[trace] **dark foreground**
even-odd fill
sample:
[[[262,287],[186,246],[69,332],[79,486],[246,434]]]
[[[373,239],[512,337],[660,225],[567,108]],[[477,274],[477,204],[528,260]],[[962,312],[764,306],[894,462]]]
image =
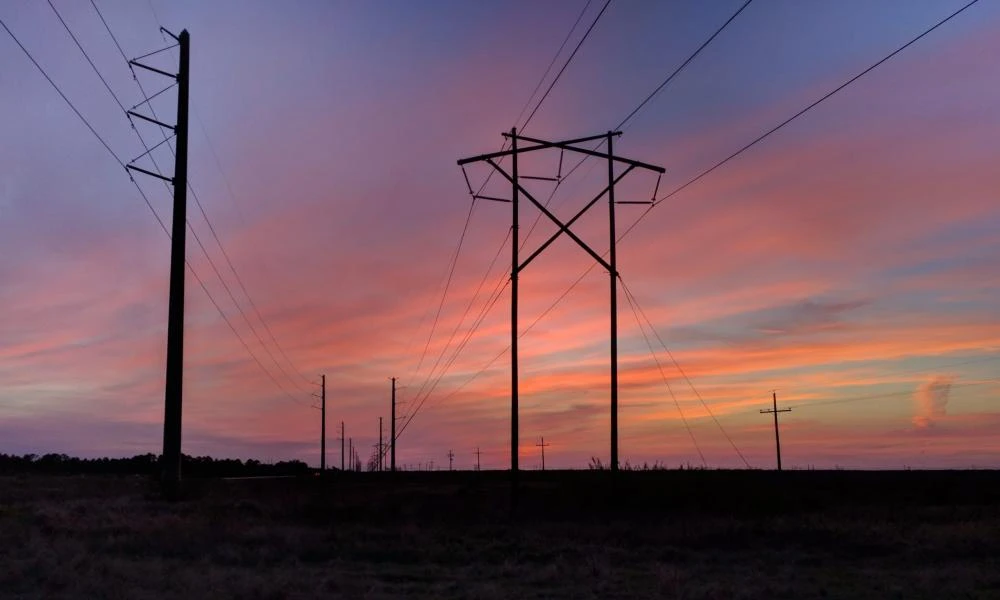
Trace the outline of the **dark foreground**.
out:
[[[167,504],[147,477],[0,475],[0,596],[7,598],[339,598],[1000,598],[1000,472],[770,472],[672,471],[611,474],[602,472],[526,473],[516,516],[511,514],[505,473],[417,473],[318,478],[188,482],[185,500]]]

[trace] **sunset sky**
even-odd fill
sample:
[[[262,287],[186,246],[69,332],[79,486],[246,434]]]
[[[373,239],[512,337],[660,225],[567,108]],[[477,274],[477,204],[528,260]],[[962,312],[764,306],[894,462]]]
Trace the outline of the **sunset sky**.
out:
[[[582,10],[582,17],[542,85],[544,91],[605,1],[239,2],[94,0],[129,58],[167,46],[157,27],[191,32],[191,183],[257,310],[250,305],[190,193],[188,218],[247,318],[242,315],[190,233],[188,259],[259,364],[188,273],[183,450],[189,454],[277,460],[296,458],[318,465],[319,417],[310,381],[327,374],[329,462],[340,466],[339,425],[367,452],[377,440],[379,415],[388,423],[390,377],[398,377],[403,417],[433,388],[399,440],[400,465],[426,464],[472,466],[478,446],[484,469],[509,466],[509,354],[509,329],[510,205],[477,201],[433,335],[431,329],[471,200],[457,159],[500,149],[502,132],[524,122],[531,94]],[[621,395],[621,461],[770,469],[775,461],[770,391],[794,411],[782,414],[783,461],[790,467],[1000,467],[1000,77],[1000,2],[982,1],[752,149],[652,209],[617,247],[620,274],[671,353],[646,329],[657,355],[652,356],[624,292],[619,292]],[[169,241],[126,174],[5,31],[0,33],[0,452],[122,456],[161,450],[169,256]],[[964,5],[966,0],[754,0],[705,50],[625,126],[615,153],[665,167],[659,197],[675,189]],[[614,127],[741,6],[743,0],[613,0],[523,133],[554,140],[601,134]],[[540,465],[536,441],[545,436],[547,466],[582,468],[609,453],[608,274],[596,267],[521,339],[521,466]],[[0,0],[0,18],[123,161],[144,152],[128,121],[46,2]],[[563,237],[521,274],[520,325],[530,326],[594,261]],[[52,1],[127,109],[143,99],[124,61],[90,2]],[[589,159],[552,195],[552,210],[566,220],[602,189],[606,163]],[[609,247],[604,201],[574,229],[601,253]],[[619,186],[618,199],[649,200],[657,176],[636,170]],[[161,181],[135,177],[169,227],[171,195]],[[559,152],[524,157],[522,174],[555,176]],[[161,118],[173,123],[176,94],[170,89],[152,102]],[[531,252],[555,228],[543,219],[528,237],[522,256]],[[623,204],[616,209],[621,234],[646,208]],[[148,58],[149,64],[174,72],[177,56],[174,50]],[[523,203],[520,234],[523,241],[539,212]],[[451,356],[483,308],[493,305],[460,353]],[[509,184],[493,176],[484,194],[510,196]],[[145,72],[139,79],[150,95],[168,82]],[[525,187],[546,199],[554,184],[530,180]],[[474,187],[487,178],[487,165],[467,167]],[[153,153],[168,173],[174,167],[165,144]],[[139,124],[148,143],[163,140],[153,125]]]

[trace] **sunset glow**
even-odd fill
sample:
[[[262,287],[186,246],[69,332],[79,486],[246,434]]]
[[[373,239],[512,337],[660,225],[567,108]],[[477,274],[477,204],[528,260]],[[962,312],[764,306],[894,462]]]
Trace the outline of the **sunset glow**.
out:
[[[456,159],[497,150],[585,2],[163,2],[97,2],[130,58],[165,46],[157,27],[191,31],[192,46],[190,181],[255,306],[249,305],[192,196],[187,217],[248,319],[243,317],[190,234],[187,259],[262,366],[254,361],[190,273],[187,280],[184,453],[318,463],[319,412],[310,408],[321,372],[328,382],[328,461],[340,466],[340,421],[366,457],[389,413],[390,377],[399,377],[402,416],[426,399],[399,439],[399,464],[444,464],[453,449],[456,467],[471,468],[481,447],[483,468],[508,468],[510,455],[510,299],[510,205],[477,201],[439,317],[435,317],[471,200]],[[980,3],[765,141],[652,209],[618,245],[618,269],[642,312],[619,290],[621,460],[642,464],[772,467],[773,423],[758,412],[778,393],[785,467],[926,468],[1000,467],[1000,170],[997,166],[1000,135],[1000,4]],[[130,180],[10,38],[0,36],[0,308],[0,452],[115,456],[161,452],[169,242]],[[658,191],[663,197],[964,4],[949,0],[869,1],[757,2],[629,122],[614,150],[667,169]],[[521,274],[520,316],[521,338],[521,466],[536,468],[540,436],[545,436],[547,468],[585,468],[591,456],[607,461],[609,430],[608,274],[597,267],[548,311],[594,260],[564,235]],[[524,133],[549,140],[600,134],[615,126],[741,4],[726,2],[612,3]],[[144,152],[126,119],[45,3],[4,3],[0,16],[123,160]],[[128,69],[89,3],[55,2],[127,109],[143,100]],[[608,177],[603,163],[588,161],[552,195],[552,211],[566,220],[598,193]],[[525,202],[520,215],[524,257],[557,229]],[[604,201],[573,229],[601,252],[609,247]],[[657,176],[636,171],[621,188],[621,198],[648,200]],[[170,196],[161,181],[136,179],[169,227]],[[522,165],[526,174],[554,176],[560,154],[539,152]],[[618,232],[624,232],[647,207],[620,205]],[[153,105],[170,122],[176,97],[168,90]],[[509,184],[494,176],[483,193],[509,197]],[[488,304],[492,306],[459,354],[453,351]],[[546,199],[554,184],[530,180],[525,187]],[[486,180],[488,166],[467,167],[473,187]],[[153,155],[172,171],[172,156],[165,145]],[[171,70],[176,54],[156,55],[159,67]],[[164,85],[140,74],[150,94]]]

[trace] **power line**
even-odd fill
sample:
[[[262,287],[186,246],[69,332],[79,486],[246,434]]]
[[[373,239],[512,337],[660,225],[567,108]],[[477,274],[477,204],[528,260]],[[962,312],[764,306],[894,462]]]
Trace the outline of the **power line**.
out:
[[[649,94],[644,100],[613,128],[613,130],[627,130],[627,123],[682,71],[701,54],[703,50],[735,20],[753,0],[746,0],[719,28],[696,49]],[[547,208],[564,180],[569,178],[591,157],[587,155],[580,158],[556,184],[544,203]],[[523,241],[522,246],[526,244],[539,223],[542,215],[538,214]],[[592,149],[596,151],[601,148],[606,140],[601,140]],[[591,163],[592,170],[596,163]]]
[[[213,305],[253,359],[275,384],[278,388],[282,390],[288,398],[294,402],[303,406],[308,406],[285,391],[269,371],[265,369],[257,357],[252,352],[247,344],[230,321],[216,301],[199,275],[187,259],[185,259],[185,264]],[[168,239],[172,238],[170,233],[165,224],[155,209],[145,193],[131,175],[129,175],[130,179],[140,194]]]
[[[531,94],[525,103],[515,120],[515,125],[520,122],[522,117],[543,84],[559,56],[560,55],[585,14],[592,3],[593,0],[587,0],[587,1],[567,34],[542,75]],[[504,147],[507,144],[505,140]],[[520,129],[524,129],[523,125]]]
[[[912,396],[915,392],[911,390],[894,392],[856,397],[815,401],[817,402],[803,401],[797,406],[800,408],[809,408],[813,407],[855,402],[860,401],[894,397],[908,395]],[[978,381],[953,383],[949,384],[951,388],[962,387],[968,387],[985,385],[1000,382],[1000,378],[988,378]]]
[[[407,416],[404,424],[397,435],[401,434],[423,406],[454,362],[470,340],[475,331],[479,328],[489,312],[498,301],[507,285],[509,285],[509,280],[502,280],[501,283],[507,282],[493,293],[490,299],[484,304],[479,316],[456,348],[428,391],[421,397]],[[507,352],[509,346],[479,372],[443,399],[442,402],[451,397],[480,374],[494,361]]]
[[[424,360],[438,322],[447,295],[473,211],[476,197],[481,194],[495,173],[491,169],[476,193],[469,184],[469,190],[472,201],[448,274],[442,297],[439,303],[431,329],[413,374],[419,372]],[[524,129],[545,100],[610,3],[608,0],[555,77],[521,128]],[[584,7],[557,51],[531,94],[515,120],[515,126],[544,82],[547,76],[593,0],[588,0]],[[446,353],[457,329],[464,320],[464,316],[443,348],[438,360]],[[433,376],[434,367],[416,392],[418,396]],[[478,297],[482,287],[482,281],[468,306],[465,314]],[[498,257],[507,240],[505,239],[497,253]],[[501,147],[501,151],[506,148],[506,140]],[[492,268],[492,264],[487,270],[486,278]],[[468,185],[468,176],[465,181]]]
[[[617,238],[617,243],[622,240],[661,202],[674,196],[756,144],[762,141],[770,135],[849,85],[927,35],[976,3],[978,0],[971,1],[937,23],[888,55],[853,77],[777,126],[773,128],[739,150],[674,190],[647,207]],[[592,263],[581,275],[546,311],[550,311],[567,295],[571,292],[594,267]],[[581,160],[570,171],[564,178],[568,176],[585,161]]]
[[[0,19],[0,23],[11,37],[70,107],[105,147],[108,151],[124,169],[124,163],[68,98],[4,23]],[[121,109],[125,111],[124,106],[101,73],[80,42],[50,0],[49,5],[74,42],[112,97]],[[235,329],[201,279],[190,264],[185,261],[194,276],[213,304],[244,346],[249,351],[249,347]],[[145,193],[134,179],[129,175],[130,179],[136,187],[147,206],[153,213],[158,222],[167,234],[169,235],[164,224],[155,210]],[[136,130],[138,136],[148,155],[150,149],[142,138],[141,134]],[[257,357],[250,352],[252,358],[263,368]],[[265,370],[274,381],[273,376]],[[207,256],[211,264],[211,258]],[[279,384],[279,388],[285,391]]]
[[[750,464],[726,431],[708,404],[702,397],[693,383],[662,339],[654,327],[652,323],[623,279],[619,275],[619,280],[627,297],[631,298],[631,303],[633,303],[648,325],[650,330],[659,342],[675,367],[688,384],[699,401],[706,410],[723,435],[747,468],[751,468]]]
[[[521,127],[522,131],[530,122],[544,101],[567,68],[602,16],[610,4],[612,0],[606,0],[604,5],[582,37],[579,41],[574,49],[552,81],[541,98],[527,118]]]
[[[492,271],[494,266],[511,235],[511,231],[509,229],[507,235],[498,249],[473,295],[456,325],[453,329],[445,345],[427,376],[414,396],[419,398],[436,371],[442,359],[447,352],[455,336],[460,329],[473,305],[478,298],[482,288]],[[485,315],[481,313],[474,322],[460,347],[464,347],[464,345],[481,323],[481,319]],[[454,359],[447,362],[441,373],[442,377]],[[435,382],[431,389],[437,386]]]
[[[0,24],[7,32],[11,38],[21,49],[28,58],[79,118],[112,156],[121,167],[125,169],[125,164],[104,139],[69,99],[14,34],[8,27],[4,21],[0,18]]]
[[[234,274],[240,287],[275,347],[288,364],[298,375],[302,379],[307,382],[313,382],[297,368],[276,338],[272,330],[256,305],[245,286],[242,279],[233,267]],[[229,196],[244,222],[246,222],[239,204],[236,200],[229,178],[225,172],[220,159],[210,138],[204,124],[195,111],[195,116],[198,121],[205,139],[219,171],[225,183]],[[227,262],[231,262],[226,254]]]
[[[100,72],[82,45],[54,5],[51,0],[47,0],[48,4],[83,55],[95,73],[123,112],[127,112],[125,108],[102,74]]]
[[[661,91],[666,86],[691,62],[735,19],[753,0],[746,0],[732,16],[726,21],[707,39],[678,67],[660,84],[632,111],[613,129],[617,130],[621,130],[632,117],[637,113]]]
[[[649,338],[646,333],[645,328],[639,317],[639,314],[630,294],[626,294],[626,299],[630,307],[637,324],[666,387],[682,420],[684,426],[704,466],[707,466],[707,461],[694,435],[693,430],[690,425],[671,386]]]
[[[255,327],[240,304],[229,286],[226,282],[194,228],[189,220],[187,224],[193,235],[198,245],[208,260],[212,269],[213,270],[244,320],[257,340],[285,378],[289,380],[301,393],[310,393],[302,387],[298,381],[291,377],[277,359]],[[254,310],[258,318],[270,335],[272,340],[281,353],[284,354],[270,329],[253,300],[234,265],[228,253],[225,249],[210,218],[208,216],[194,187],[188,182],[188,188],[191,192],[199,209],[200,212],[208,226],[211,234],[223,255],[226,262],[249,303]],[[155,119],[156,115],[155,109],[150,102],[150,100],[172,86],[172,85],[158,92],[151,97],[146,92],[142,84],[136,75],[123,49],[100,10],[95,1],[91,0],[91,4],[119,52],[128,65],[133,74],[133,78],[144,100],[138,105],[147,104]],[[147,146],[140,133],[133,125],[136,132],[146,151],[145,154],[150,154],[151,150]],[[149,56],[169,49],[175,46],[169,46],[142,56]],[[152,161],[158,172],[160,172],[159,166],[156,162],[154,157],[150,155]],[[163,143],[169,143],[169,137],[164,133],[164,140],[157,147]],[[100,75],[93,63],[87,56],[88,61],[100,77]],[[67,30],[76,42],[75,37],[67,26]],[[115,97],[117,103],[124,109],[121,102]],[[105,82],[109,92],[114,96],[114,94]],[[86,53],[77,41],[78,47],[86,54]],[[202,125],[202,127],[207,139],[207,134]],[[278,386],[286,393],[283,386]],[[170,146],[171,154],[174,149]],[[284,356],[288,360],[287,355]],[[104,81],[103,77],[100,78]]]
[[[432,326],[417,366],[417,371],[419,371],[425,357],[438,322],[454,273],[458,260],[475,206],[475,201],[470,203],[469,211],[466,217],[459,239],[446,279],[443,293],[436,312]]]
[[[759,136],[730,155],[656,201],[656,204],[672,197],[714,171],[809,111],[892,58],[921,39],[977,3],[980,0],[972,0],[965,5],[938,22],[892,52],[849,79],[790,117]]]

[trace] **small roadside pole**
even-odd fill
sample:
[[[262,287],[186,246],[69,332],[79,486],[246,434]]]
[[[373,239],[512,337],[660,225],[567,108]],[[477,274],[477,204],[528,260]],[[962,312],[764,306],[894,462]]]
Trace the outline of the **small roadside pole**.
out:
[[[481,453],[479,447],[477,447],[475,453],[477,459],[476,464],[476,471],[480,471],[481,470],[480,465],[480,457]]]
[[[449,462],[449,471],[453,471],[453,466],[454,454],[452,450],[449,450],[448,454]]]
[[[546,444],[543,437],[540,438],[540,443],[537,443],[536,446],[541,448],[541,460],[542,470],[545,471],[545,448],[551,444]]]
[[[772,391],[772,400],[773,404],[771,409],[761,409],[760,414],[773,414],[776,446],[777,470],[780,471],[782,470],[781,454],[779,428],[779,424],[778,413],[785,412],[790,412],[792,408],[785,408],[778,410],[776,402],[776,391]]]

